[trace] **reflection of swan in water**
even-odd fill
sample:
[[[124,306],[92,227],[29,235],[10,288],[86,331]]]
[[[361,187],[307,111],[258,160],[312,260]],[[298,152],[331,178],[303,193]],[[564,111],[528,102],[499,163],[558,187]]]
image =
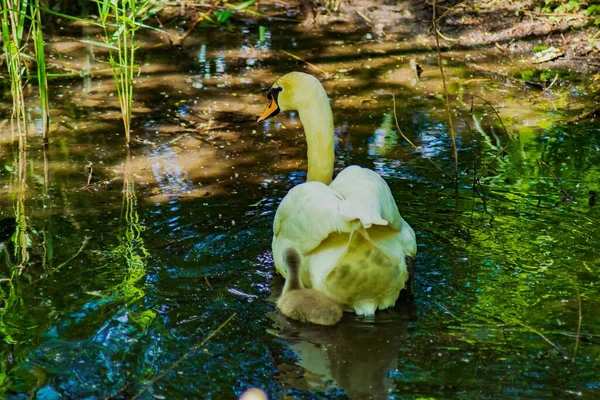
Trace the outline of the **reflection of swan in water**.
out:
[[[408,326],[410,318],[416,314],[414,304],[408,305],[402,300],[394,308],[378,313],[369,323],[363,318],[348,313],[336,326],[328,327],[303,324],[287,319],[278,312],[271,313],[271,317],[275,322],[275,328],[271,333],[286,341],[290,349],[296,353],[298,360],[295,367],[283,364],[279,366],[281,371],[280,378],[284,388],[325,391],[337,387],[343,390],[352,399],[385,399],[395,388],[395,384],[389,372],[398,368],[398,354],[408,338]],[[272,286],[272,296],[278,298],[282,279],[278,277]],[[302,369],[301,378],[298,378],[298,366]]]

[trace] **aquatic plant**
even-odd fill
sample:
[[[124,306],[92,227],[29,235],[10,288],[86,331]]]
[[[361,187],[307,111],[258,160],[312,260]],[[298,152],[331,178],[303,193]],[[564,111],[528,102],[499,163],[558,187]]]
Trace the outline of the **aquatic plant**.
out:
[[[95,0],[97,4],[99,17],[104,31],[105,45],[109,50],[109,63],[112,69],[119,100],[124,126],[127,146],[130,142],[130,131],[134,90],[134,76],[136,68],[135,61],[135,53],[138,48],[135,44],[135,34],[138,28],[142,26],[140,20],[148,16],[150,1],[124,0],[113,1],[109,0]]]
[[[40,108],[42,116],[43,141],[45,145],[49,144],[47,135],[49,127],[49,104],[46,65],[44,49],[44,41],[42,29],[41,14],[39,0],[35,0],[30,6],[31,14],[31,25],[35,54],[36,56],[37,66],[38,88],[40,100]]]
[[[2,12],[1,25],[3,44],[3,50],[5,57],[7,68],[11,83],[11,92],[13,103],[12,117],[18,121],[19,144],[23,147],[26,133],[26,125],[24,120],[25,110],[25,104],[23,92],[23,76],[25,73],[25,68],[22,51],[23,45],[23,36],[25,24],[25,16],[27,8],[27,0],[2,0]]]

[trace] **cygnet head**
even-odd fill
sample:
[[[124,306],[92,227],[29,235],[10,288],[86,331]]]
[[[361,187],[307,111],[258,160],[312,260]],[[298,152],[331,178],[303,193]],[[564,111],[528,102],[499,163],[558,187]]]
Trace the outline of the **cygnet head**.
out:
[[[300,270],[302,263],[301,254],[295,249],[289,248],[284,251],[284,261],[287,272],[287,277],[283,292],[277,302],[277,306],[281,311],[285,315],[289,318],[304,322],[321,325],[334,325],[342,318],[343,312],[341,305],[320,292],[312,289],[305,289],[300,280]]]
[[[266,394],[263,390],[256,388],[252,388],[247,390],[240,396],[238,400],[268,400],[268,398]]]

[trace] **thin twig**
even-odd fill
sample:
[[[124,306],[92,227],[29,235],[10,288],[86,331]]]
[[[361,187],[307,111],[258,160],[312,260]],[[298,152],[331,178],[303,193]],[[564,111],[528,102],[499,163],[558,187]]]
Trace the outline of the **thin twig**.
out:
[[[193,347],[180,358],[172,364],[164,371],[157,375],[148,382],[136,395],[131,398],[132,400],[136,400],[159,380],[165,376],[169,372],[203,346],[213,337],[220,331],[235,317],[237,313],[234,313],[210,334],[199,344],[198,344]]]
[[[456,194],[458,198],[458,154],[455,133],[450,105],[449,95],[447,89],[445,76],[442,62],[441,51],[439,41],[439,35],[437,26],[436,15],[436,0],[433,0],[433,14],[432,19],[433,27],[435,34],[436,43],[438,58],[438,63],[442,79],[443,87],[445,96],[446,104],[446,108],[448,119],[449,126],[452,139],[454,158],[454,169],[455,174]]]
[[[448,41],[454,42],[458,42],[460,40],[458,39],[450,38],[444,35],[440,32],[439,28],[436,28],[436,32],[439,36],[440,37],[445,40]]]
[[[456,9],[461,6],[462,6],[470,0],[464,0],[448,8],[441,16],[437,18],[437,22],[439,25],[439,22],[445,18],[448,14]]]
[[[484,210],[484,213],[490,215],[492,218],[493,221],[493,215],[488,211],[487,204],[484,194],[482,194],[483,190],[483,186],[477,177],[474,177],[474,181],[473,190],[476,195],[481,199]],[[477,189],[477,185],[478,185],[482,188],[481,192]]]
[[[329,77],[330,74],[325,71],[317,66],[307,61],[292,53],[279,49],[279,51],[297,60],[302,62],[322,73],[325,77]]]
[[[47,273],[42,275],[41,277],[36,280],[31,282],[30,285],[32,285],[54,273],[71,261],[79,255],[87,244],[90,238],[91,237],[85,237],[80,247],[77,251],[77,252],[64,262],[59,265]]]
[[[511,53],[505,48],[498,44],[498,42],[494,42],[494,44],[495,48],[496,48],[510,59],[512,59]]]
[[[502,148],[488,164],[484,168],[481,172],[480,171],[479,178],[480,178],[486,173],[489,168],[498,158],[498,157],[506,151],[510,145],[506,145],[506,146]]]
[[[503,121],[495,107],[488,101],[484,98],[480,96],[472,94],[471,95],[472,98],[477,98],[481,100],[489,106],[496,115],[506,135],[508,136],[508,133]]]
[[[553,172],[549,165],[540,159],[539,158],[538,162],[541,166],[545,166],[553,177],[563,195],[563,201],[565,201],[569,202],[574,200],[574,199],[564,188],[560,180],[557,175]]]
[[[462,320],[454,314],[444,306],[441,304],[437,302],[434,302],[437,306],[441,308],[442,310],[454,318],[455,320],[463,322],[462,321]]]
[[[396,109],[395,95],[392,93],[393,105],[393,113],[395,121],[396,127],[401,136],[405,140],[415,149],[426,159],[437,169],[444,174],[445,174],[444,170],[440,167],[429,157],[417,146],[404,134],[399,125]]]
[[[372,20],[369,18],[359,10],[355,10],[356,13],[366,21],[370,23],[372,23]]]
[[[546,88],[540,93],[540,96],[544,94],[545,93],[550,90],[557,80],[559,75],[558,73],[557,73],[554,78],[550,85]]]
[[[568,359],[568,355],[561,349],[555,344],[546,337],[545,335],[534,328],[520,322],[514,322],[514,324],[518,325],[536,334],[549,344],[564,356]]]
[[[581,296],[576,283],[575,281],[574,284],[577,293],[578,299],[578,323],[576,339],[574,350],[573,358],[572,361],[575,362],[577,358],[577,354],[579,345],[580,337],[582,322],[582,305]]]
[[[490,215],[493,220],[493,215],[489,212],[487,206],[487,202],[483,192],[483,186],[479,178],[477,170],[477,157],[475,151],[473,131],[471,130],[470,126],[464,117],[461,114],[461,116],[466,126],[471,138],[471,142],[473,161],[473,170],[472,193],[472,201],[471,218],[474,214],[474,210],[475,202],[474,200],[475,194],[481,199],[484,211],[484,213]],[[476,187],[479,186],[481,191]]]
[[[468,130],[471,141],[471,149],[473,161],[473,171],[472,194],[472,199],[471,218],[473,218],[474,212],[475,199],[475,194],[477,191],[476,187],[477,181],[477,156],[475,152],[475,144],[473,132],[470,127],[466,119],[461,114],[460,116]],[[486,205],[484,201],[484,208]]]
[[[193,31],[198,24],[204,20],[211,20],[210,16],[206,13],[198,11],[198,15],[197,17],[192,23],[189,29],[183,34],[178,37],[178,43],[181,44]],[[169,40],[171,40],[170,37],[169,35]]]
[[[88,168],[87,166],[88,172],[88,177],[86,186],[88,186],[90,185],[93,173],[93,163],[88,161]]]

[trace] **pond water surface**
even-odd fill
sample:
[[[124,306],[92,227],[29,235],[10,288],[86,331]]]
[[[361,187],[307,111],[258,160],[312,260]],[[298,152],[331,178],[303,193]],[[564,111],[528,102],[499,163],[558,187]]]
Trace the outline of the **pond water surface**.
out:
[[[458,192],[453,183],[453,156],[435,51],[415,41],[393,42],[369,33],[312,33],[281,22],[266,22],[266,41],[258,41],[258,25],[240,22],[242,35],[214,29],[193,34],[182,48],[173,48],[151,34],[142,37],[131,150],[126,150],[111,76],[103,73],[52,80],[52,126],[49,149],[42,148],[33,88],[27,150],[21,152],[7,121],[2,128],[0,173],[0,275],[0,392],[9,398],[130,398],[166,370],[139,398],[234,398],[250,387],[260,387],[273,398],[598,398],[600,394],[600,223],[600,206],[589,192],[600,192],[600,135],[597,123],[566,124],[566,117],[586,104],[581,82],[570,80],[545,93],[519,82],[520,65],[500,67],[511,79],[500,79],[480,71],[500,69],[498,56],[473,49],[448,54],[446,69],[455,110],[459,161]],[[349,314],[334,328],[305,326],[285,320],[273,306],[283,282],[275,273],[270,251],[274,213],[283,195],[306,177],[305,143],[297,115],[290,113],[257,125],[256,118],[266,104],[264,94],[277,77],[291,70],[305,70],[321,77],[332,100],[336,129],[336,171],[352,163],[374,169],[388,181],[403,217],[415,228],[418,242],[416,302],[408,306],[402,297],[396,307],[369,320]],[[49,42],[50,57],[79,70],[101,69],[103,53],[72,38],[95,36],[90,28],[74,28]],[[471,93],[485,98],[497,107],[507,130],[502,129],[491,109],[478,99],[470,116]],[[423,151],[417,152],[403,139],[395,126],[391,94],[395,94],[401,131]],[[416,83],[408,65],[413,56],[424,68],[422,80]],[[278,50],[294,53],[327,72],[329,77]],[[202,341],[234,313],[234,318],[207,342]],[[4,99],[1,111],[8,117],[10,99]],[[479,179],[474,192],[474,173]]]

